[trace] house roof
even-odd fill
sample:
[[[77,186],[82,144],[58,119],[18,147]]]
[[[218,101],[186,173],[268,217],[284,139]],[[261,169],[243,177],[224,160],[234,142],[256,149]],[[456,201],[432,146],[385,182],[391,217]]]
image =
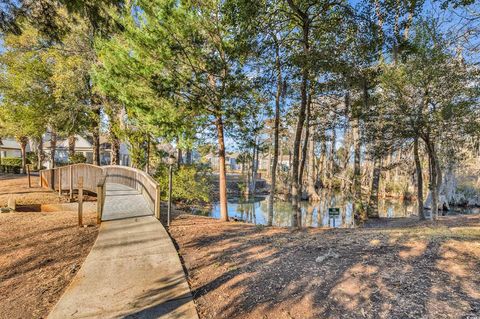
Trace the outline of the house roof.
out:
[[[89,135],[84,136],[76,135],[76,139],[75,150],[78,151],[93,151],[93,138]],[[103,151],[107,150],[111,150],[111,144],[108,135],[100,135],[100,149]],[[57,141],[57,148],[68,148],[68,138],[59,138]],[[128,154],[129,152],[127,143],[121,142],[120,145],[120,154]],[[51,148],[49,139],[44,138],[44,148],[49,149]]]
[[[75,148],[77,150],[87,150],[92,148],[92,145],[86,138],[79,135],[75,135],[76,139]],[[57,140],[56,147],[59,148],[68,148],[68,139],[66,138],[58,138]],[[50,149],[51,147],[51,142],[50,137],[51,136],[47,135],[44,138],[44,149]]]
[[[9,137],[5,137],[1,139],[0,149],[5,150],[21,150],[20,145],[16,140],[16,139]],[[29,152],[30,150],[31,149],[29,144],[27,144],[26,151]]]

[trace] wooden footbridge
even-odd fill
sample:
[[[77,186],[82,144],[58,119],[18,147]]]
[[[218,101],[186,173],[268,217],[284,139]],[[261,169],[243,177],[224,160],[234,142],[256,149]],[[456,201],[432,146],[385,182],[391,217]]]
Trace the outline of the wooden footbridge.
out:
[[[74,191],[78,188],[79,181],[83,180],[83,189],[97,194],[97,222],[101,223],[97,240],[87,258],[72,282],[48,317],[50,319],[78,318],[187,318],[198,319],[188,284],[176,250],[167,232],[158,220],[160,216],[160,189],[158,183],[150,176],[141,170],[120,166],[97,166],[86,164],[77,164],[40,171],[41,185],[73,198]]]
[[[134,168],[122,166],[99,166],[88,164],[74,164],[40,171],[40,182],[42,187],[47,187],[58,192],[60,194],[68,194],[73,200],[73,194],[79,188],[79,184],[82,184],[83,189],[97,194],[97,222],[99,223],[103,220],[109,220],[128,217],[134,217],[136,213],[130,208],[134,208],[138,215],[138,210],[131,206],[146,205],[151,213],[158,219],[160,219],[160,186],[152,177],[143,171]],[[131,195],[129,199],[131,203],[122,203],[126,195]],[[133,195],[140,195],[145,201],[137,200],[141,197],[133,199]],[[108,199],[111,205],[104,205]],[[114,196],[118,196],[116,201]]]

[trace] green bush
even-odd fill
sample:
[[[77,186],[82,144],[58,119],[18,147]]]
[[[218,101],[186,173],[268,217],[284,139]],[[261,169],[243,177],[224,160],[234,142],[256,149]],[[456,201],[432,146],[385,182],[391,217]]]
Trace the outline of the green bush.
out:
[[[0,165],[0,172],[3,173],[10,173],[19,174],[20,172],[21,167],[16,166],[12,166]]]
[[[5,157],[1,159],[1,165],[6,166],[21,167],[22,165],[22,160],[21,158],[17,158]],[[27,162],[28,164],[28,159]]]
[[[21,158],[3,157],[1,159],[0,167],[0,171],[6,173],[12,173],[16,174],[20,173],[20,172],[22,165],[22,160]],[[30,162],[27,158],[27,164],[31,163]]]
[[[86,163],[86,157],[81,153],[77,153],[72,156],[69,156],[68,161],[69,164]]]
[[[183,201],[191,203],[194,202],[210,202],[211,183],[208,177],[208,170],[192,165],[183,165],[178,169],[176,165],[174,168],[173,175],[172,198],[176,201]],[[156,172],[155,177],[159,182],[162,192],[162,197],[168,196],[168,166],[164,164],[160,164]]]

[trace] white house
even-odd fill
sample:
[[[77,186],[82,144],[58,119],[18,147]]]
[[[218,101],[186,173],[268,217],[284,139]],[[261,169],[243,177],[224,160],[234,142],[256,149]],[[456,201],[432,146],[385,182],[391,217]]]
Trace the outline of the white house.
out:
[[[80,153],[84,155],[87,163],[93,163],[93,141],[91,137],[87,136],[76,135],[75,149],[75,153]],[[7,137],[2,139],[2,144],[0,144],[0,154],[2,158],[7,157],[21,157],[21,149],[19,143],[13,138]],[[58,138],[56,143],[55,160],[59,163],[66,163],[68,160],[68,138]],[[109,165],[111,162],[111,144],[106,136],[100,136],[100,165]],[[48,133],[43,136],[43,150],[45,155],[44,167],[50,167],[49,157],[51,151],[50,134]],[[123,143],[120,143],[120,150],[119,165],[129,166],[131,163],[127,144]],[[37,147],[31,140],[26,149],[27,153],[35,151]]]
[[[241,168],[241,167],[237,162],[238,153],[227,153],[225,157],[225,161],[226,169],[229,170],[237,170]],[[205,159],[212,169],[218,169],[219,165],[219,159],[218,154],[206,154]]]
[[[21,149],[19,143],[13,138],[2,138],[0,141],[0,157],[3,158],[7,157],[20,158],[21,156]],[[27,145],[26,149],[27,153],[31,151],[31,146]]]

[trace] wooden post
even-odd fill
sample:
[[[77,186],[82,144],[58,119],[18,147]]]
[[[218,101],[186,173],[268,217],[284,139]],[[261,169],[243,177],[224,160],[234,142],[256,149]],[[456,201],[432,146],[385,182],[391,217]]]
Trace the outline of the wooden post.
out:
[[[155,207],[155,215],[158,220],[160,220],[160,209],[161,205],[160,194],[160,189],[159,185],[156,185],[156,190]]]
[[[71,203],[73,200],[73,166],[70,166],[69,169],[69,197]]]
[[[39,183],[41,188],[43,188],[43,171],[39,171],[39,179],[40,179]]]
[[[55,182],[55,171],[56,170],[52,169],[50,171],[50,187],[54,192]]]
[[[172,186],[173,188],[172,181],[173,179],[172,164],[170,164],[169,169],[169,181],[168,200],[167,221],[167,226],[170,226],[171,211],[172,205]]]
[[[31,188],[31,179],[30,168],[30,164],[27,164],[26,167],[28,179],[28,187]]]
[[[62,181],[61,170],[62,169],[58,168],[58,193],[60,197],[62,194]]]
[[[104,196],[103,188],[104,186],[97,185],[97,224],[100,224],[101,222],[103,212],[103,206]]]
[[[16,199],[12,196],[11,195],[8,199],[8,204],[7,206],[13,211],[17,210],[16,209]]]
[[[78,220],[79,226],[83,226],[83,177],[81,176],[79,177],[78,178]]]

